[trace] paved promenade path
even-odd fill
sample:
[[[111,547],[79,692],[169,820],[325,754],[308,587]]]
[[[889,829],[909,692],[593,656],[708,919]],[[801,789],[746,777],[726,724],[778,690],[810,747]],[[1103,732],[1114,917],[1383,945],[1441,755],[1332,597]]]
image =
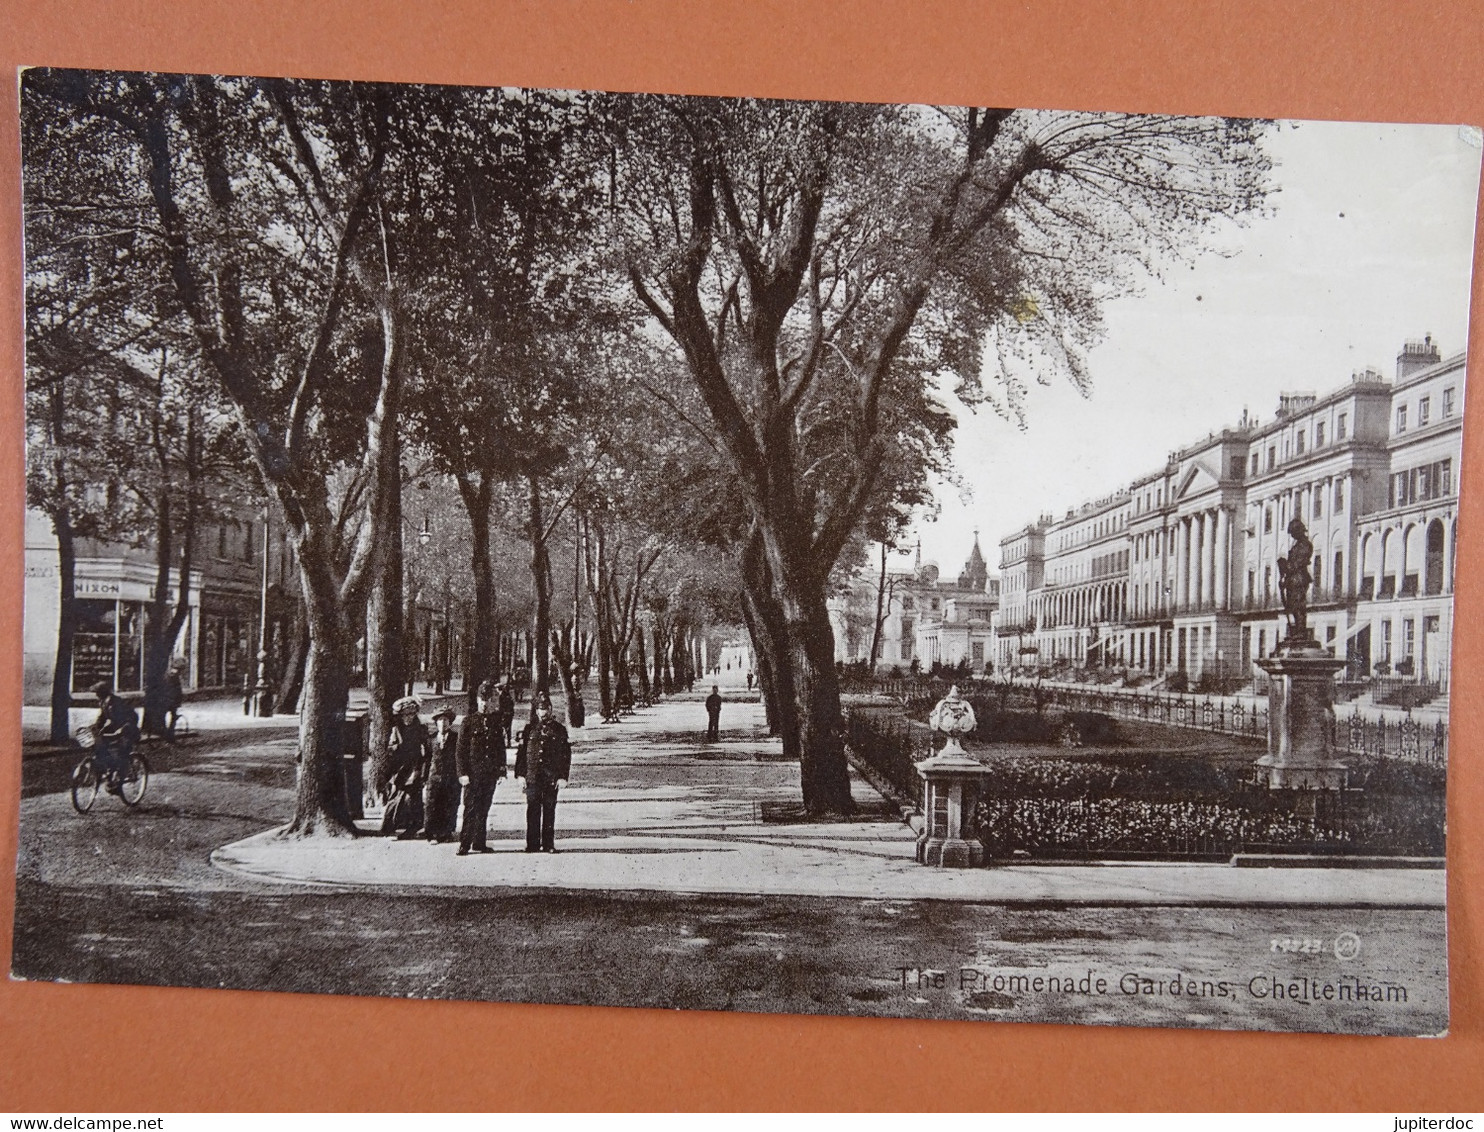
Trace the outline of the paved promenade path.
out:
[[[490,817],[492,854],[457,857],[454,846],[378,837],[313,842],[281,840],[270,830],[217,849],[211,861],[227,871],[260,879],[347,887],[446,888],[523,888],[650,892],[1105,905],[1443,907],[1445,877],[1441,870],[1331,869],[1238,869],[1222,864],[1021,865],[972,871],[923,868],[914,859],[915,833],[867,783],[852,778],[861,820],[833,823],[799,822],[799,767],[782,760],[780,745],[766,736],[760,704],[727,703],[720,743],[703,742],[705,712],[698,698],[668,701],[612,724],[575,730],[572,781],[557,807],[557,856],[524,853],[524,800],[514,779],[500,783]]]

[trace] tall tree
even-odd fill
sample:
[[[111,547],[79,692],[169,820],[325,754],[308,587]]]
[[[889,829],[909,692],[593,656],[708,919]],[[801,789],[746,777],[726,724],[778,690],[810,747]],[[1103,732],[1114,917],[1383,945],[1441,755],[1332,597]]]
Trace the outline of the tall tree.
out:
[[[804,800],[810,812],[848,812],[850,799],[826,597],[829,573],[879,495],[881,475],[913,414],[893,411],[903,397],[923,399],[944,376],[954,378],[962,400],[983,399],[986,354],[1000,376],[1021,381],[1017,358],[1058,365],[1080,383],[1088,380],[1084,351],[1100,330],[1100,305],[1162,261],[1190,251],[1196,235],[1218,218],[1240,216],[1260,203],[1267,166],[1254,122],[1139,116],[646,97],[618,101],[613,134],[623,153],[623,200],[635,227],[630,277],[641,301],[683,358],[741,485],[752,533],[743,555],[770,593],[748,591],[767,623],[757,650],[790,669]]]
[[[491,540],[492,507],[500,484],[519,480],[524,493],[524,531],[535,534],[529,565],[537,595],[535,644],[539,668],[551,619],[546,561],[548,478],[566,461],[569,429],[581,399],[581,338],[601,321],[606,285],[596,262],[594,216],[601,200],[594,174],[596,152],[587,140],[583,102],[558,92],[442,88],[418,92],[423,161],[439,172],[424,188],[421,205],[433,216],[419,248],[427,267],[426,285],[411,304],[410,367],[416,378],[412,404],[416,436],[457,484],[472,526],[471,561],[475,590],[470,686],[495,675],[495,587]]]
[[[146,204],[126,189],[134,170],[128,164],[78,159],[108,139],[95,121],[29,113],[23,123],[27,240],[27,398],[32,445],[28,449],[28,502],[51,516],[59,550],[59,631],[52,692],[52,739],[66,741],[77,603],[74,584],[77,539],[104,538],[153,548],[156,565],[155,587],[144,624],[146,726],[163,727],[162,697],[167,666],[190,610],[189,591],[196,524],[207,512],[207,491],[233,479],[223,457],[223,416],[200,374],[199,360],[161,276],[164,256]]]
[[[382,91],[357,85],[35,70],[23,76],[23,100],[29,114],[73,115],[108,128],[107,143],[94,158],[117,163],[135,174],[130,204],[147,203],[163,244],[171,299],[188,319],[202,360],[231,406],[254,467],[273,499],[293,545],[304,592],[308,641],[299,737],[300,772],[291,834],[354,832],[346,808],[341,755],[350,665],[350,609],[364,600],[372,551],[383,529],[385,437],[396,421],[401,382],[399,309],[378,184],[387,163],[387,102]],[[334,513],[329,496],[329,468],[347,452],[347,424],[361,423],[353,512]],[[380,329],[374,354],[357,349],[367,323]]]

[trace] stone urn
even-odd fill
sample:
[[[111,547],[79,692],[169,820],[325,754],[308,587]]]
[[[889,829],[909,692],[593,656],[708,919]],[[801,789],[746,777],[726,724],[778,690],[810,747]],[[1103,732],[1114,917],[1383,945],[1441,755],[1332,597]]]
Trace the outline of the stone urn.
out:
[[[974,867],[984,864],[985,849],[972,830],[972,816],[989,769],[968,755],[960,740],[973,731],[976,723],[972,708],[954,686],[934,707],[928,718],[933,731],[946,736],[943,749],[915,765],[924,782],[924,827],[917,841],[916,858],[919,863],[942,867]]]

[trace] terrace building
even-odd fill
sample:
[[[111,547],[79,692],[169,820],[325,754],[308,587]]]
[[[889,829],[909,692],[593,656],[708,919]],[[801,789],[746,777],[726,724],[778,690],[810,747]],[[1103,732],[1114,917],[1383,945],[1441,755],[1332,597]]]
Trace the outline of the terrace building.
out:
[[[1040,592],[1044,581],[1046,532],[1051,523],[1050,515],[1043,515],[1040,519],[1000,540],[1000,604],[992,619],[994,643],[994,663],[1001,672],[1037,663],[1038,649],[1034,642],[1036,626],[1029,595]]]
[[[1430,338],[1407,344],[1398,357],[1394,383],[1372,369],[1357,373],[1344,385],[1325,394],[1285,393],[1267,423],[1248,418],[1171,454],[1164,466],[1054,522],[1045,518],[1001,540],[1004,601],[996,626],[996,656],[1009,667],[1120,668],[1135,678],[1161,679],[1174,672],[1219,686],[1253,679],[1252,661],[1268,655],[1286,632],[1279,587],[1279,559],[1290,551],[1289,522],[1302,519],[1314,546],[1309,622],[1318,641],[1350,661],[1350,676],[1386,675],[1443,684],[1449,656],[1465,355],[1444,359]]]
[[[1036,627],[1033,637],[1042,662],[1065,660],[1076,664],[1101,663],[1118,655],[1122,642],[1112,630],[1125,621],[1127,611],[1129,554],[1128,524],[1132,504],[1126,489],[1080,507],[1046,527],[1043,584],[1028,594],[1028,602]]]

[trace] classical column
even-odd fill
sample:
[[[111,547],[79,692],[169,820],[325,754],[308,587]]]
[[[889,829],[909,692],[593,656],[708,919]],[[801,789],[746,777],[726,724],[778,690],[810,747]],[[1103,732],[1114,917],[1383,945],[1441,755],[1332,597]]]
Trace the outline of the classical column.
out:
[[[1197,516],[1191,516],[1190,521],[1190,528],[1188,548],[1187,577],[1187,605],[1193,609],[1198,606],[1200,598],[1200,561],[1201,527]]]
[[[1217,513],[1216,541],[1215,546],[1215,602],[1218,609],[1226,609],[1228,604],[1228,588],[1231,569],[1230,556],[1230,511],[1222,507]]]
[[[1214,515],[1211,511],[1202,512],[1202,539],[1200,559],[1201,581],[1201,600],[1202,608],[1210,608],[1214,594],[1213,586],[1214,564]]]
[[[1442,589],[1442,594],[1452,594],[1454,589],[1453,568],[1453,544],[1454,532],[1453,521],[1451,518],[1443,522],[1444,541],[1443,541],[1441,571]]]
[[[1171,603],[1172,611],[1181,609],[1186,605],[1187,595],[1189,548],[1190,533],[1187,525],[1183,519],[1178,521],[1175,562],[1175,585]]]

